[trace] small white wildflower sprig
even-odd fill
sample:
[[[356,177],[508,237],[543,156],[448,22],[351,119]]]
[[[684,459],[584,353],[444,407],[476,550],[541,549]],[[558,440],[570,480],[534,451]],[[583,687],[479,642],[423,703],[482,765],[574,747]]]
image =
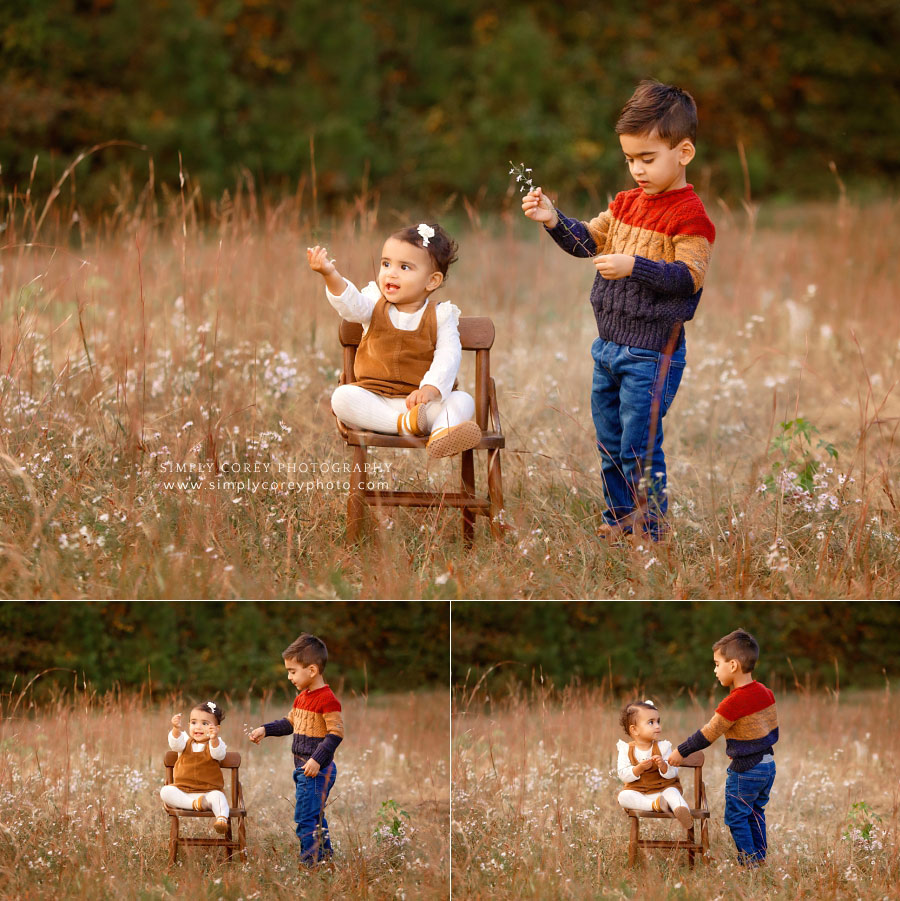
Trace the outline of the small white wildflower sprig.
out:
[[[520,193],[526,193],[531,191],[533,187],[532,169],[525,167],[524,163],[514,164],[511,160],[509,174],[516,176],[516,183],[520,185],[519,189]]]
[[[528,193],[534,189],[532,170],[531,168],[525,167],[524,163],[515,164],[510,161],[510,166],[509,175],[516,175],[516,183],[520,184],[519,189],[520,193]],[[580,247],[584,251],[588,258],[592,258],[596,253],[589,248],[574,234],[566,223],[560,220],[564,228],[576,245]]]

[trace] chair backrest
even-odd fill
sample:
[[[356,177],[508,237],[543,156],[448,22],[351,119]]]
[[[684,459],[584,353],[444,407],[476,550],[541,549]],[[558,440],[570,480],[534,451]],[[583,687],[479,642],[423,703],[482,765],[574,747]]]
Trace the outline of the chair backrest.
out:
[[[700,809],[703,799],[703,789],[702,770],[705,760],[703,751],[695,751],[683,760],[678,769],[685,767],[695,769],[694,788],[694,809]]]
[[[231,807],[237,807],[241,797],[239,771],[241,763],[241,756],[239,752],[227,751],[225,756],[219,763],[221,769],[231,769],[231,792],[232,796]],[[178,752],[170,750],[165,753],[164,762],[166,772],[165,785],[173,784],[174,779],[174,766],[178,757]]]
[[[495,326],[489,317],[460,317],[458,325],[462,350],[475,352],[475,392],[476,422],[483,431],[487,430],[489,403],[490,360],[489,353],[495,339]],[[354,365],[356,350],[362,337],[362,325],[341,320],[339,331],[339,339],[343,349],[343,370],[341,378],[341,385],[354,381]]]

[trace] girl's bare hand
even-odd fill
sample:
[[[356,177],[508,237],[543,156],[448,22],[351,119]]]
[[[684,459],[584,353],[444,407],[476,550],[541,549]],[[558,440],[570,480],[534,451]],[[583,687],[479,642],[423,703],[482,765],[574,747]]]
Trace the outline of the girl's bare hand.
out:
[[[182,714],[178,713],[173,716],[171,720],[171,724],[174,729],[181,730],[182,728]]]
[[[326,248],[316,245],[315,247],[307,248],[307,257],[310,268],[326,277],[336,272],[336,267],[334,261],[330,259]]]

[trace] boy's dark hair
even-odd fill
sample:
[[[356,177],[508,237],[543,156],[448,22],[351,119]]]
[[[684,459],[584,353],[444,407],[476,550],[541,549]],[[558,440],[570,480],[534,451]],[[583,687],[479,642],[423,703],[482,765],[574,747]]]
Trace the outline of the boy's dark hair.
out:
[[[217,724],[220,724],[224,718],[225,714],[221,707],[216,702],[210,701],[203,702],[194,704],[191,709],[198,709],[210,713],[215,717]]]
[[[418,232],[419,225],[409,226],[393,233],[391,237],[424,249],[428,252],[435,266],[435,270],[441,272],[446,279],[448,267],[458,259],[457,252],[459,246],[439,224],[434,223],[428,226],[434,230],[434,235],[428,238],[428,245],[424,246],[424,237]]]
[[[717,640],[712,647],[713,651],[719,651],[726,660],[736,659],[740,663],[742,671],[746,673],[752,672],[759,656],[759,644],[752,635],[743,629],[738,629]]]
[[[328,658],[327,647],[322,640],[308,633],[303,633],[282,652],[283,659],[295,661],[306,667],[316,663],[321,673],[325,669]]]
[[[671,85],[666,85],[651,79],[641,82],[623,109],[615,127],[616,134],[639,135],[655,133],[672,148],[685,138],[695,143],[698,119],[696,103],[689,93]]]
[[[639,709],[650,709],[658,712],[658,709],[652,701],[648,700],[641,701],[637,700],[627,702],[622,709],[620,717],[620,724],[626,734],[630,736],[630,727],[636,723]]]

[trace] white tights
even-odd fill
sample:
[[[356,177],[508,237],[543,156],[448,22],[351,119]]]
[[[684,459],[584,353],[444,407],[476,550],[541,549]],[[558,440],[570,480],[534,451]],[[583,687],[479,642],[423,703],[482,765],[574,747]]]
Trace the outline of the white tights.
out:
[[[340,385],[332,394],[331,403],[335,415],[345,424],[353,428],[375,431],[394,435],[398,434],[398,417],[407,412],[405,396],[397,397],[382,396],[354,384]],[[452,391],[445,401],[435,401],[426,405],[425,410],[431,433],[464,422],[473,417],[475,409],[472,397],[463,391]]]
[[[193,810],[193,801],[200,796],[205,798],[208,806],[217,818],[229,816],[229,806],[225,794],[219,790],[214,790],[204,793],[187,793],[173,785],[165,785],[160,790],[160,796],[167,805],[181,809]]]
[[[650,794],[645,794],[632,789],[627,789],[620,792],[618,796],[618,802],[622,807],[644,811],[654,810],[653,803],[661,794],[673,812],[678,807],[688,807],[687,803],[677,788],[670,786],[662,791]]]

